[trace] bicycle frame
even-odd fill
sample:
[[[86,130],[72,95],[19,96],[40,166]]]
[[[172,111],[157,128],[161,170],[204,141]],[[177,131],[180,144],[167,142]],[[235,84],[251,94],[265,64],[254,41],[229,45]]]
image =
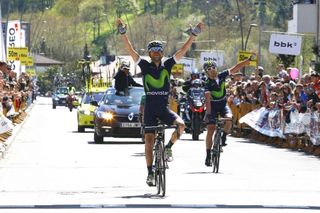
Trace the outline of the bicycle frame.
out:
[[[216,128],[213,140],[213,143],[211,151],[211,158],[213,170],[213,173],[218,173],[219,169],[220,159],[220,155],[222,151],[222,139],[221,139],[223,132],[225,121],[229,121],[232,119],[230,118],[217,118],[216,123]]]
[[[165,156],[165,129],[172,128],[177,128],[177,125],[169,126],[164,125],[166,124],[160,124],[156,126],[152,126],[144,127],[144,129],[153,130],[155,130],[155,138],[153,154],[153,165],[155,172],[155,184],[157,188],[157,194],[162,196],[163,197],[165,196],[166,190],[166,170],[168,167],[168,162]]]
[[[154,160],[155,178],[155,182],[157,189],[157,194],[164,196],[165,196],[166,190],[166,175],[167,161],[165,158],[165,149],[164,145],[165,133],[164,129],[158,129],[157,131],[156,129],[156,134],[154,148],[154,155],[153,153]]]

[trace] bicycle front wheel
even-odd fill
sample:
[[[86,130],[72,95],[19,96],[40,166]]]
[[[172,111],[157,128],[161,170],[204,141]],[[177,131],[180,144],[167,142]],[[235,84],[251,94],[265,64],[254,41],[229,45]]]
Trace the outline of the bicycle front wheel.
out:
[[[164,144],[163,146],[162,142],[159,148],[157,158],[156,173],[156,177],[157,194],[162,195],[160,196],[165,196],[166,190],[166,171],[164,153]]]
[[[220,158],[221,148],[221,139],[220,135],[216,135],[215,139],[214,140],[214,144],[212,152],[211,151],[212,157],[212,161],[213,173],[218,173],[219,169]]]

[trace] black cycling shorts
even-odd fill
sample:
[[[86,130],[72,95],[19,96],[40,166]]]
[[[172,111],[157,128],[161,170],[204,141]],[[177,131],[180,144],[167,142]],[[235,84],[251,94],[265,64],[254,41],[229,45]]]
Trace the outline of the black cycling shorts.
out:
[[[168,107],[164,107],[160,108],[159,106],[145,105],[144,114],[144,123],[146,127],[150,126],[154,126],[158,125],[158,119],[167,125],[173,125],[174,121],[178,118],[178,115],[174,112],[170,110],[169,109]],[[145,130],[145,133],[154,133],[154,130]]]

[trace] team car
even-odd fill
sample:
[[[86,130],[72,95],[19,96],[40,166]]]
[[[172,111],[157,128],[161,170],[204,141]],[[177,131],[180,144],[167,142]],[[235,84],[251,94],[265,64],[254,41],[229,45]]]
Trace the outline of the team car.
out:
[[[100,103],[93,101],[92,104],[99,107],[95,110],[94,118],[94,143],[101,143],[104,141],[104,137],[141,137],[141,124],[139,121],[139,110],[141,98],[144,94],[144,89],[141,87],[132,87],[128,89],[128,93],[127,95],[116,93],[116,90],[113,88],[108,88],[105,94]]]
[[[90,104],[93,100],[99,102],[102,98],[105,93],[106,89],[105,87],[100,87],[102,88],[94,88],[89,91],[90,92],[85,92],[81,99],[81,101],[77,109],[77,116],[78,132],[84,132],[86,127],[87,128],[94,128],[93,121],[94,116],[94,112],[96,108],[94,105]]]
[[[67,87],[61,87],[57,88],[55,92],[52,95],[52,108],[55,109],[56,109],[56,106],[65,106],[67,105],[68,89]]]

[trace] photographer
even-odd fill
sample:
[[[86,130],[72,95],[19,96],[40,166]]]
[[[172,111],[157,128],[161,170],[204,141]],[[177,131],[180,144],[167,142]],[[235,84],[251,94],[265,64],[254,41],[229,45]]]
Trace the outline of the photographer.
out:
[[[121,92],[126,95],[128,91],[128,87],[130,86],[134,86],[141,87],[143,86],[135,81],[134,80],[130,74],[129,69],[130,71],[130,62],[126,60],[122,60],[120,65],[119,70],[114,77],[115,81],[115,84],[116,94],[120,96]]]

